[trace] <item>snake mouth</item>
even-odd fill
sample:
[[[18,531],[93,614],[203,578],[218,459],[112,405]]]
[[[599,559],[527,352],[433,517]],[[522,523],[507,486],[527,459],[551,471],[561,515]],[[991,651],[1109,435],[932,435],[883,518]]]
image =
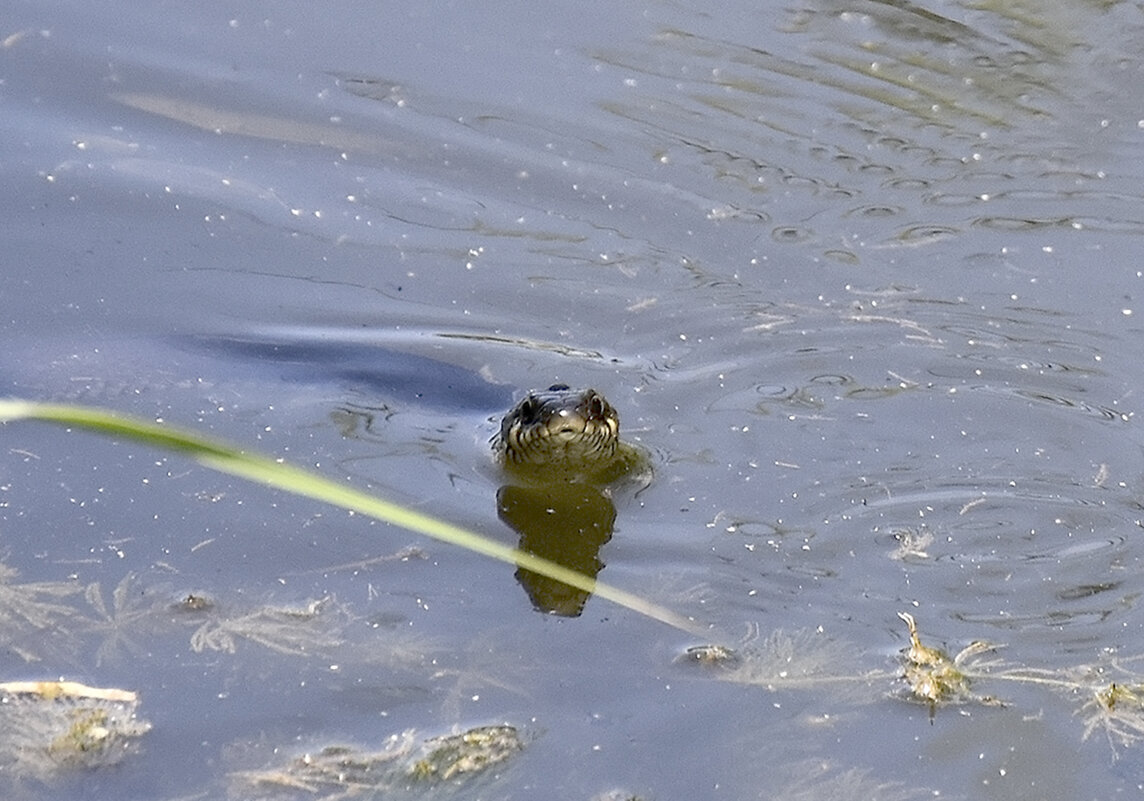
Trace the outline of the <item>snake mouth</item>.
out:
[[[548,436],[557,437],[566,440],[572,440],[584,435],[589,428],[593,424],[592,420],[582,415],[576,410],[561,409],[549,418],[544,427]]]
[[[618,423],[614,420],[599,416],[585,416],[577,412],[563,410],[549,419],[540,435],[548,440],[548,447],[554,450],[563,446],[563,458],[567,461],[574,459],[610,458],[614,449],[614,443],[618,435]]]

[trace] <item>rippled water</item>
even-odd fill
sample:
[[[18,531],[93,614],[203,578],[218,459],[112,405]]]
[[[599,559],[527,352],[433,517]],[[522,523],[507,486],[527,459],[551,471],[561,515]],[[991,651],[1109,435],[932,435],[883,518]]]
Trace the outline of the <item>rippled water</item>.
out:
[[[178,457],[29,425],[5,427],[0,479],[1,578],[0,679],[66,677],[139,692],[151,729],[115,767],[35,771],[4,753],[5,791],[29,798],[323,797],[248,779],[333,743],[370,750],[409,728],[422,738],[505,721],[525,733],[525,749],[476,781],[431,790],[468,797],[773,798],[1107,798],[1144,782],[1131,699],[1093,708],[1097,692],[1139,685],[1142,456],[1136,426],[1142,219],[1140,9],[1125,3],[820,3],[810,7],[501,4],[496,8],[279,3],[160,6],[10,2],[0,34],[5,281],[0,290],[0,393],[89,402],[203,429],[515,542],[499,515],[487,441],[513,396],[557,381],[598,387],[622,413],[624,432],[652,452],[657,476],[646,490],[619,490],[601,578],[694,617],[742,660],[708,670],[677,657],[699,641],[593,599],[578,618],[540,615],[509,567],[194,468]],[[905,700],[897,651],[909,643],[899,611],[915,615],[925,641],[955,653],[976,639],[1003,645],[977,700],[935,710]],[[209,610],[185,610],[187,596],[209,598]]]

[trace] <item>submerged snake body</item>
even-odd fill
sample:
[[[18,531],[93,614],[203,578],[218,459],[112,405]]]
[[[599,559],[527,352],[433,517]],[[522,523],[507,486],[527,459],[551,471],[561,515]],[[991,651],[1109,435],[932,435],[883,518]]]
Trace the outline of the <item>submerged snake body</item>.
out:
[[[498,436],[493,437],[495,455],[507,471],[534,481],[573,481],[602,484],[610,483],[626,474],[643,461],[641,452],[619,439],[619,417],[615,410],[600,393],[592,389],[574,390],[563,384],[556,384],[545,390],[531,392],[504,416]]]

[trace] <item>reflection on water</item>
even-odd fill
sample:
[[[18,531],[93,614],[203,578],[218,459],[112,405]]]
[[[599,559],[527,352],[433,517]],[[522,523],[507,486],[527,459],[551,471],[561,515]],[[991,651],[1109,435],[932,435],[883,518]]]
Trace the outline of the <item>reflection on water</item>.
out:
[[[519,535],[518,548],[550,560],[595,579],[604,566],[599,555],[600,548],[610,540],[616,516],[615,506],[606,490],[589,484],[569,482],[542,486],[503,485],[496,493],[498,516]],[[590,595],[562,583],[519,568],[515,575],[538,610],[567,617],[578,617]]]

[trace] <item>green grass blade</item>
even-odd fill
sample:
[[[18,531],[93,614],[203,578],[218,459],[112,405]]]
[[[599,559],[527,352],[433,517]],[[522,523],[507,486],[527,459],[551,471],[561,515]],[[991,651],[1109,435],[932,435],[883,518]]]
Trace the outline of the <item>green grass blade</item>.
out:
[[[68,404],[46,403],[16,399],[0,400],[0,422],[20,420],[39,420],[135,440],[156,447],[181,453],[212,469],[370,516],[556,580],[686,632],[699,635],[702,629],[692,621],[633,594],[603,583],[551,561],[501,543],[443,520],[412,510],[310,472],[267,457],[243,451],[193,432],[97,408]]]

